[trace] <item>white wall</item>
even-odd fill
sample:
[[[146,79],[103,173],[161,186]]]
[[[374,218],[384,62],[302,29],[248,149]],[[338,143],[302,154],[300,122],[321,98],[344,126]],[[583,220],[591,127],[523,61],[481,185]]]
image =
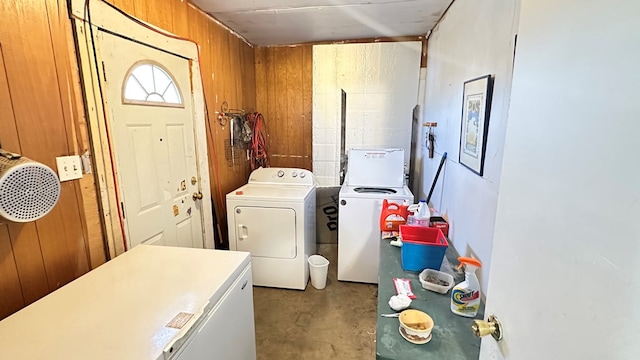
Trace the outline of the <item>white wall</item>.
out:
[[[340,143],[341,88],[347,93],[346,136],[346,151],[350,148],[405,148],[405,161],[408,166],[411,140],[411,125],[413,108],[417,103],[421,53],[421,42],[394,42],[392,43],[377,43],[330,45],[317,45],[313,47],[313,165],[314,173],[320,185],[325,186],[339,185]]]
[[[475,256],[485,265],[478,273],[482,287],[486,292],[487,287],[500,176],[512,71],[514,36],[517,26],[517,0],[456,0],[440,23],[429,36],[425,102],[423,122],[438,122],[435,132],[436,138],[436,154],[433,160],[426,157],[425,137],[426,129],[422,130],[422,152],[417,161],[421,170],[416,175],[420,184],[419,196],[425,198],[430,188],[442,154],[447,151],[448,158],[431,200],[434,207],[447,216],[450,222],[450,240],[462,256]],[[458,163],[461,121],[463,82],[487,74],[495,74],[495,80],[484,169],[484,175],[480,177]]]

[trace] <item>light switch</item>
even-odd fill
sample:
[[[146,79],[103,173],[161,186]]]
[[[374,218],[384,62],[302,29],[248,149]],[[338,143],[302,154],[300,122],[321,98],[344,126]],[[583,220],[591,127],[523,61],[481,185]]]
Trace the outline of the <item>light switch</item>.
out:
[[[61,182],[70,180],[79,179],[83,177],[82,171],[81,158],[77,154],[72,156],[67,156],[57,157],[56,160],[58,171],[59,178]]]

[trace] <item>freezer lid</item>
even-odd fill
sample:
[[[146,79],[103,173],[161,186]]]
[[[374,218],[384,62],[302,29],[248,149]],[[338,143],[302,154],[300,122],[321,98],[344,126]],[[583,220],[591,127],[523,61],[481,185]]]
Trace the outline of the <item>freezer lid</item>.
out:
[[[197,318],[199,313],[218,302],[233,282],[250,263],[250,253],[242,252],[140,245],[79,278],[0,322],[0,336],[3,340],[2,357],[9,359],[43,359],[55,354],[56,358],[85,360],[128,359],[164,359],[163,351],[167,345]]]
[[[374,187],[402,187],[404,184],[404,149],[396,148],[398,149],[350,149],[348,158],[346,183],[351,186]]]

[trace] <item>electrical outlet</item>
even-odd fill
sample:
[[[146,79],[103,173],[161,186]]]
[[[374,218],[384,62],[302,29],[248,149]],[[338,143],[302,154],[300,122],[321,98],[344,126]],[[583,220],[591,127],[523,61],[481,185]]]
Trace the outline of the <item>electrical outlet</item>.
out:
[[[72,156],[68,156],[56,157],[56,163],[57,165],[59,178],[61,182],[70,180],[79,179],[83,177],[82,171],[81,158],[77,154]]]

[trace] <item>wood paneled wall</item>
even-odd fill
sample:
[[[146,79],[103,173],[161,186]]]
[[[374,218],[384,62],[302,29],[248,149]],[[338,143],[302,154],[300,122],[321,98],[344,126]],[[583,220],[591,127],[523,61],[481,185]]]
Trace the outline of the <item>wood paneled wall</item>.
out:
[[[256,102],[258,111],[264,115],[269,134],[268,142],[271,159],[271,166],[278,167],[294,167],[312,170],[312,77],[313,73],[312,62],[312,45],[301,45],[297,46],[267,47],[256,47],[255,52]]]
[[[216,213],[220,222],[219,229],[220,240],[226,243],[227,235],[225,197],[227,193],[246,183],[250,173],[249,161],[244,160],[231,163],[225,159],[225,140],[230,140],[230,130],[228,125],[222,126],[218,121],[215,112],[219,110],[225,100],[232,109],[254,110],[256,106],[255,71],[254,66],[254,49],[231,32],[193,5],[181,0],[107,0],[112,4],[131,15],[177,35],[197,42],[200,49],[200,65],[204,82],[205,97],[209,116],[208,130],[211,189]]]
[[[0,139],[2,148],[19,153],[56,169],[55,157],[82,153],[86,139],[82,135],[82,107],[78,108],[78,74],[73,72],[75,61],[65,1],[47,0],[17,0],[0,2],[0,97]],[[17,224],[0,220],[0,268],[0,319],[5,317],[80,276],[105,261],[105,256],[100,225],[95,226],[95,219],[99,219],[94,197],[83,197],[82,189],[88,186],[95,196],[92,175],[86,175],[82,180],[62,182],[61,198],[51,213],[36,222]]]

